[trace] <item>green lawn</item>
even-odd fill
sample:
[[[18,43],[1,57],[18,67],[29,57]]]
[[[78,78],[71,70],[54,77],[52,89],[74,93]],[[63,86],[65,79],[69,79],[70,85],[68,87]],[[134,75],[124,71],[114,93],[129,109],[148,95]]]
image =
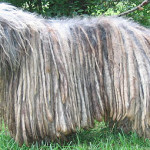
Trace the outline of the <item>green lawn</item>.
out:
[[[78,131],[75,135],[70,136],[67,141],[68,142],[58,143],[50,143],[49,145],[43,142],[41,146],[38,146],[38,144],[33,145],[32,144],[30,148],[24,145],[20,148],[9,135],[5,135],[4,127],[0,133],[0,150],[28,150],[26,149],[35,150],[73,150],[71,149],[78,150],[150,150],[150,140],[146,139],[139,138],[136,134],[137,133],[124,134],[123,132],[113,131],[105,126],[104,123],[96,123],[95,128],[88,130],[82,130]]]

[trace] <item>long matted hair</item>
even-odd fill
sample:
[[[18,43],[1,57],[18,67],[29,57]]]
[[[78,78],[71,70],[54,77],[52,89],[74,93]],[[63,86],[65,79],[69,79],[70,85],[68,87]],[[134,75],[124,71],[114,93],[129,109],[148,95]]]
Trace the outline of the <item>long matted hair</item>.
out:
[[[1,107],[1,111],[0,115],[3,115],[9,130],[13,138],[20,144],[49,139],[54,140],[76,131],[77,128],[85,128],[92,127],[95,120],[108,122],[111,126],[116,123],[121,127],[128,130],[135,130],[141,136],[150,138],[150,30],[143,27],[137,24],[122,18],[112,17],[100,17],[78,18],[59,20],[49,20],[21,10],[6,4],[0,4],[0,64],[2,89]]]

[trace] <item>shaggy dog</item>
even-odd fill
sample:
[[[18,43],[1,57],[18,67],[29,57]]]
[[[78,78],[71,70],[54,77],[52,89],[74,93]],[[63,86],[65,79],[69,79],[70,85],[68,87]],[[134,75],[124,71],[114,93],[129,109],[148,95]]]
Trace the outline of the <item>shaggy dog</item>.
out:
[[[108,122],[112,126],[116,124],[126,130],[134,130],[141,136],[150,138],[150,30],[143,27],[133,22],[126,19],[115,17],[100,17],[78,18],[59,20],[49,20],[21,10],[6,4],[0,4],[0,59],[1,71],[2,93],[1,103],[3,103],[3,111],[1,112],[7,125],[11,135],[20,145],[24,143],[28,144],[35,141],[48,140],[54,140],[58,138],[62,138],[67,135],[76,131],[77,128],[86,128],[93,127],[95,120]]]

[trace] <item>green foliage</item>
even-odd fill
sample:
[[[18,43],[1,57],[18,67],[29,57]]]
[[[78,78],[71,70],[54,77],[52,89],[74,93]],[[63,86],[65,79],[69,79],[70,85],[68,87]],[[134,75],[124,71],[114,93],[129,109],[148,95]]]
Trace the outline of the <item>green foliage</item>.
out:
[[[141,138],[138,137],[136,133],[134,133],[126,134],[121,131],[109,129],[103,122],[101,123],[96,123],[95,127],[94,129],[86,130],[80,130],[75,134],[69,137],[68,138],[66,142],[54,143],[44,143],[43,141],[41,145],[35,144],[31,145],[31,147],[28,147],[24,145],[20,147],[15,143],[13,139],[11,139],[9,135],[4,134],[4,128],[0,133],[0,149],[5,150],[10,150],[8,149],[17,150],[39,150],[37,149],[44,150],[73,150],[122,150],[146,150],[150,149],[150,140]]]
[[[150,28],[150,4],[146,6],[145,6],[143,10],[136,11],[130,14],[128,14],[128,17],[132,17],[133,19],[141,24],[146,25],[144,26],[149,26]],[[141,3],[141,0],[140,0],[135,3],[131,3],[133,4],[131,5],[136,4],[136,6]]]
[[[80,0],[0,0],[0,2],[8,2],[18,7],[21,7],[27,10],[32,12],[36,12],[43,15],[44,16],[53,17],[70,16],[70,17],[78,15],[91,15],[95,16],[102,15],[116,15],[127,10],[129,10],[136,6],[137,6],[144,0],[106,0]],[[146,6],[145,6],[143,10],[138,10],[132,13],[128,14],[128,18],[129,17],[133,18],[136,21],[146,26],[150,26],[150,4]]]

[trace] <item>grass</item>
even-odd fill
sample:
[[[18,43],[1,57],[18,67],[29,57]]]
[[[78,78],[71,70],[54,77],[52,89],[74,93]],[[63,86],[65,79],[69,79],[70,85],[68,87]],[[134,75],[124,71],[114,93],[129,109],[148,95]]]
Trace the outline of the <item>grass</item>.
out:
[[[60,144],[56,143],[52,143],[48,144],[43,142],[42,143],[39,147],[38,143],[30,146],[32,147],[27,147],[24,145],[21,147],[18,146],[10,136],[5,134],[4,127],[0,133],[0,150],[73,150],[122,150],[150,150],[150,140],[148,139],[139,138],[136,133],[124,134],[121,130],[120,132],[118,131],[112,130],[106,127],[104,123],[103,122],[101,123],[96,123],[95,128],[88,130],[82,130],[84,129],[79,130],[76,134],[69,136],[67,142],[64,142]]]

